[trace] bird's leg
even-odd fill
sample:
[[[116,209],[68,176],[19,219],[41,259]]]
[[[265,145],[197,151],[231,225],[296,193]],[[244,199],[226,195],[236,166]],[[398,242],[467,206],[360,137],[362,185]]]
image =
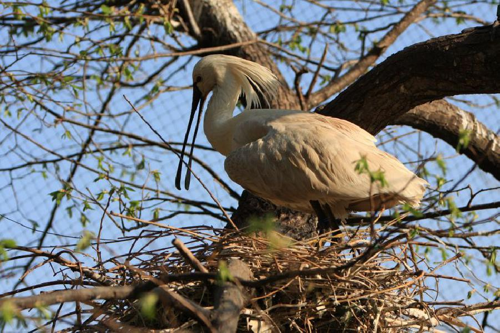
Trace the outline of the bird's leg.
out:
[[[310,202],[311,206],[313,209],[318,218],[318,224],[317,226],[320,234],[324,233],[325,232],[329,229],[330,223],[329,219],[327,215],[324,211],[319,202],[311,200]]]
[[[339,235],[340,231],[340,220],[335,218],[333,214],[329,205],[328,204],[322,205],[317,201],[310,201],[311,206],[315,212],[318,218],[318,231],[320,235],[328,231],[333,231],[331,236]],[[332,244],[337,241],[335,239],[331,242]]]
[[[327,219],[329,223],[329,228],[332,232],[332,236],[336,236],[336,235],[340,234],[340,230],[341,220],[336,218],[332,212],[330,206],[326,204],[322,206],[322,211],[326,213]]]

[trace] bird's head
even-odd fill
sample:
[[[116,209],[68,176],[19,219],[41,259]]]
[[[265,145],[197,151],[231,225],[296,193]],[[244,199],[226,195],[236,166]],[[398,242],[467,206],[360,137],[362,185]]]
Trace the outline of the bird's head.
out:
[[[267,68],[257,63],[233,56],[223,55],[210,55],[203,58],[195,65],[193,72],[193,103],[201,101],[201,105],[212,90],[218,86],[223,86],[225,82],[234,82],[241,86],[241,93],[244,95],[247,102],[247,108],[264,106],[270,108],[269,96],[275,96],[279,86],[279,82],[275,75]]]

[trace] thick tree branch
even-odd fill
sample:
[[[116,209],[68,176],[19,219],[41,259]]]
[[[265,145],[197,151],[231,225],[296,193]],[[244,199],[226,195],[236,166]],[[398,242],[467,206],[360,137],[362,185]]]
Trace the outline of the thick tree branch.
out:
[[[470,141],[466,147],[459,150],[459,152],[464,154],[477,164],[483,170],[492,174],[496,179],[500,180],[500,140],[499,136],[490,130],[471,113],[465,111],[443,100],[439,100],[418,106],[394,121],[394,124],[407,125],[426,132],[437,138],[441,139],[454,147],[458,146],[460,136],[467,136]]]
[[[308,102],[310,107],[313,107],[323,102],[346,87],[367,71],[369,67],[373,65],[380,56],[386,51],[388,47],[394,43],[396,39],[428,9],[431,5],[435,3],[435,0],[422,0],[408,12],[404,16],[365,56],[343,75],[334,79],[327,85],[312,95]]]
[[[105,300],[116,299],[126,299],[132,296],[137,289],[133,286],[119,286],[117,287],[98,287],[87,289],[65,290],[56,291],[32,296],[11,298],[7,298],[0,300],[0,307],[3,307],[5,303],[9,303],[19,309],[33,308],[37,306],[48,306],[54,304],[79,301],[82,302],[97,299]]]
[[[320,113],[348,120],[359,125],[374,135],[405,113],[419,105],[449,96],[464,94],[483,94],[500,92],[500,81],[497,76],[500,71],[500,39],[497,28],[490,27],[437,38],[411,46],[393,55],[361,78],[340,94],[337,98],[321,109]]]
[[[219,286],[216,291],[215,296],[214,310],[212,312],[212,323],[219,333],[229,333],[236,332],[240,313],[249,300],[246,292],[239,283],[237,283],[226,281]],[[252,279],[253,275],[248,265],[241,261],[236,259],[232,259],[228,266],[228,270],[234,278],[248,281]]]

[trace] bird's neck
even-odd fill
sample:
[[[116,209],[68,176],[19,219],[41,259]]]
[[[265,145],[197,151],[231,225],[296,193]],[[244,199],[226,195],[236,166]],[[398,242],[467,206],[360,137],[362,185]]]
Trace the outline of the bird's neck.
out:
[[[215,87],[211,98],[209,102],[204,120],[204,131],[209,141],[213,148],[225,156],[230,153],[232,148],[233,126],[231,119],[233,118],[233,113],[237,103],[241,91],[241,87],[232,77],[224,81],[224,84]]]

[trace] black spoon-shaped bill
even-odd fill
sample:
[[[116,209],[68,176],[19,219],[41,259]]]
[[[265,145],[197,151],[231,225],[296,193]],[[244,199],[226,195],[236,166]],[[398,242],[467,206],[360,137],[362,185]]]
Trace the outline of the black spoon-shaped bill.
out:
[[[190,150],[188,166],[186,173],[185,182],[185,189],[189,191],[191,176],[191,171],[194,148],[197,135],[201,119],[202,112],[204,101],[202,98],[199,109],[197,120]]]
[[[175,181],[175,185],[178,190],[182,189],[181,188],[181,182],[182,168],[184,161],[184,157],[188,139],[193,120],[195,115],[198,104],[200,105],[198,118],[196,127],[195,128],[195,136],[193,137],[193,141],[191,149],[191,156],[192,156],[193,151],[193,147],[195,143],[196,134],[198,129],[204,102],[204,99],[201,92],[195,84],[193,87],[193,95],[191,112],[186,133],[184,139],[179,162],[176,175]],[[189,189],[189,182],[186,178],[185,186],[187,184],[186,189]],[[188,168],[188,173],[185,177],[190,177],[190,173]],[[188,166],[191,167],[191,157]]]

